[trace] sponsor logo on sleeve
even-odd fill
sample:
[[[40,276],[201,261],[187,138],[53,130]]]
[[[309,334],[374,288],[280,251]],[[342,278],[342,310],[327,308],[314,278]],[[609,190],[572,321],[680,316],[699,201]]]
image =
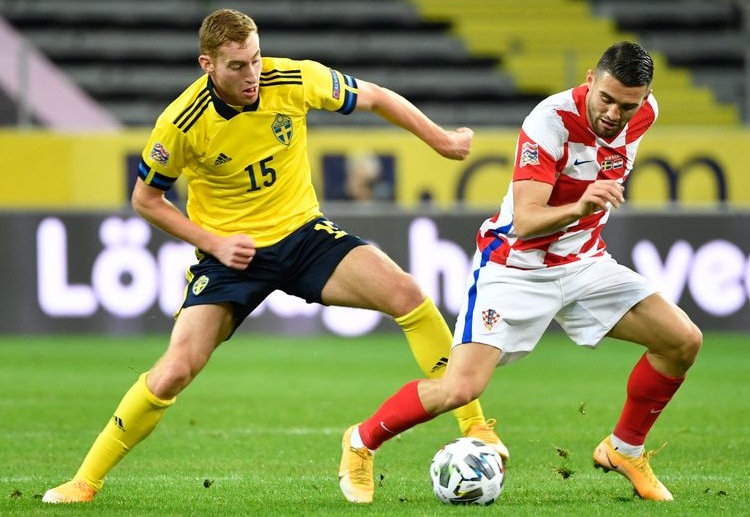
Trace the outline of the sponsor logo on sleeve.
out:
[[[330,71],[332,78],[332,97],[337,100],[340,98],[341,91],[340,87],[340,83],[337,72],[331,68]]]
[[[165,166],[169,160],[170,154],[168,150],[159,142],[155,142],[150,153],[149,157],[159,164]]]
[[[538,144],[533,143],[529,142],[524,142],[522,146],[520,161],[519,167],[523,167],[527,165],[539,165],[539,155]]]

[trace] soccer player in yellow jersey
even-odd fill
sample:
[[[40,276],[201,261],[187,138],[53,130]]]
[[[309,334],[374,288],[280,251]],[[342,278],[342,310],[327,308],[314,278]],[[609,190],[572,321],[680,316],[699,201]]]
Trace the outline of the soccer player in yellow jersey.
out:
[[[200,261],[189,269],[185,300],[177,316],[167,351],[128,391],[99,435],[72,480],[44,493],[44,503],[88,502],[102,487],[107,474],[123,456],[151,432],[178,395],[205,366],[212,353],[272,291],[279,289],[312,302],[377,310],[389,315],[402,327],[415,358],[427,378],[442,376],[453,336],[433,302],[421,291],[415,280],[377,248],[344,231],[323,216],[313,187],[307,152],[306,113],[313,108],[349,114],[360,110],[370,111],[416,135],[440,155],[460,161],[469,154],[473,133],[468,127],[449,132],[434,123],[402,96],[374,84],[357,79],[312,61],[261,57],[257,26],[251,18],[235,10],[221,9],[204,18],[199,32],[200,52],[198,61],[205,73],[172,102],[158,119],[143,154],[132,198],[134,210],[156,227],[195,246]],[[484,439],[506,457],[508,453],[476,401],[455,411],[462,434]],[[349,468],[342,467],[341,485],[349,501],[372,502],[374,486],[348,478]],[[188,182],[187,216],[167,200],[164,194],[182,174]]]

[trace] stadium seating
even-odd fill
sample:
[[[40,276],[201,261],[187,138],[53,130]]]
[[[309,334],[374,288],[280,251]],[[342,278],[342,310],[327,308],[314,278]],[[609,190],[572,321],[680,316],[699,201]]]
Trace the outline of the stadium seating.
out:
[[[703,79],[694,85],[689,69],[674,67],[710,63],[716,63],[710,70],[723,67],[734,81],[729,83],[735,90],[740,89],[743,45],[737,5],[727,0],[711,2],[697,0],[656,2],[649,0],[547,0],[534,4],[488,0],[475,0],[470,3],[459,3],[452,0],[415,0],[425,18],[433,21],[452,20],[455,34],[465,40],[472,51],[497,56],[504,70],[510,74],[523,92],[552,92],[581,83],[587,69],[593,66],[604,48],[616,40],[629,39],[639,41],[652,51],[657,69],[654,86],[661,108],[660,124],[737,125],[740,119],[738,107],[743,100],[738,96],[721,95],[722,104],[711,87],[725,88],[721,78],[709,84],[700,68],[696,72]],[[689,26],[700,25],[705,16],[715,30],[704,30],[696,39]]]
[[[220,5],[241,9],[255,18],[260,28],[263,54],[315,59],[362,79],[374,81],[404,94],[434,118],[444,124],[515,125],[541,97],[537,94],[521,94],[508,75],[496,67],[496,59],[471,56],[461,41],[447,32],[449,24],[422,21],[412,3],[399,0],[322,0],[318,1],[259,0],[255,1],[227,1]],[[151,125],[155,117],[174,96],[200,73],[197,63],[197,28],[202,18],[212,7],[198,0],[129,0],[125,2],[93,2],[86,0],[37,0],[30,2],[0,0],[0,12],[89,93],[130,126]],[[310,124],[378,124],[382,122],[377,116],[343,117],[316,112],[310,116]]]
[[[667,57],[671,65],[689,69],[695,84],[710,88],[719,101],[741,107],[746,104],[747,89],[744,63],[750,34],[743,34],[743,15],[740,0],[680,0],[664,0],[657,2],[649,0],[631,0],[624,2],[617,0],[592,0],[593,13],[615,20],[621,29],[637,33],[641,42],[649,48],[656,50]],[[745,3],[746,28],[750,31],[750,4]]]
[[[704,1],[598,0],[545,0],[532,4],[501,0],[474,0],[465,3],[452,0],[267,0],[221,2],[249,13],[260,25],[263,54],[315,59],[362,79],[374,81],[402,93],[440,123],[448,125],[517,126],[531,107],[545,95],[580,83],[605,46],[618,39],[634,38],[653,49],[658,68],[655,86],[662,109],[661,124],[737,124],[744,97],[743,47],[738,12],[731,0]],[[150,126],[167,103],[198,74],[196,34],[201,18],[218,4],[197,0],[130,0],[123,2],[95,2],[88,0],[0,0],[0,13],[68,75],[127,126]],[[310,118],[311,125],[344,124],[370,125],[383,123],[374,114],[347,118],[314,111]]]

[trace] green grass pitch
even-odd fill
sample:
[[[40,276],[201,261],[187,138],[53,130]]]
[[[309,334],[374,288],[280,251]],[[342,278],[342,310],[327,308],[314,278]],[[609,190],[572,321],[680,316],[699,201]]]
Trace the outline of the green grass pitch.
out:
[[[340,495],[336,481],[342,430],[370,414],[385,397],[419,373],[400,334],[375,335],[357,339],[326,337],[284,337],[242,333],[220,347],[205,370],[178,399],[155,432],[116,467],[96,500],[89,505],[46,506],[39,499],[46,489],[70,478],[127,387],[164,351],[166,336],[128,337],[0,337],[0,515],[223,516],[359,515],[370,516],[497,515],[531,516],[642,515],[747,515],[750,498],[750,343],[746,334],[706,334],[704,347],[685,384],[652,430],[646,447],[656,449],[669,442],[651,461],[655,471],[676,496],[673,504],[636,500],[627,481],[615,473],[604,474],[592,468],[591,453],[597,442],[611,431],[623,403],[626,377],[642,351],[636,346],[608,340],[596,352],[577,348],[560,335],[548,334],[533,355],[499,370],[482,399],[487,416],[499,418],[499,432],[511,449],[504,494],[490,508],[442,506],[432,495],[427,466],[435,450],[458,434],[453,418],[446,414],[385,444],[376,456],[376,493],[373,505],[350,505]]]

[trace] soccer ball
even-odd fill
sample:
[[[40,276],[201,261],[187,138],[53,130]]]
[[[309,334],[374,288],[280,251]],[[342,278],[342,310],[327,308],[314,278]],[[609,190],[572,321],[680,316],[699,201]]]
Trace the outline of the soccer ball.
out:
[[[445,445],[434,455],[430,467],[430,472],[434,493],[441,502],[448,504],[465,504],[488,505],[493,503],[501,494],[504,482],[504,469],[502,460],[496,450],[479,439],[467,437],[461,437]]]

